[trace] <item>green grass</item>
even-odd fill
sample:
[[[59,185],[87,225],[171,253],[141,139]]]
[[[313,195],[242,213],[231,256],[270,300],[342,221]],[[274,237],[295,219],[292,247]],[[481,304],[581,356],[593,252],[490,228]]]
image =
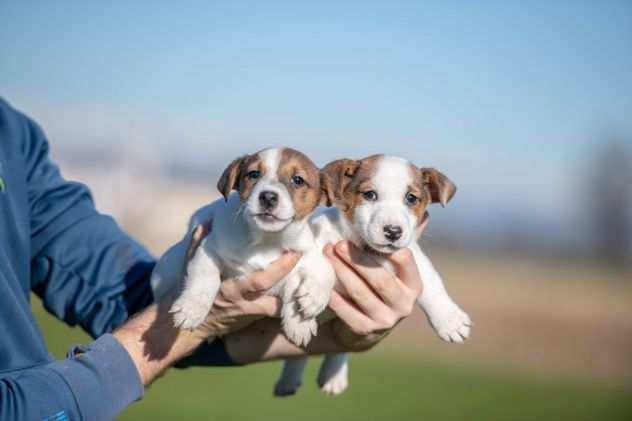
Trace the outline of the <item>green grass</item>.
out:
[[[352,387],[341,397],[331,398],[321,394],[314,383],[317,365],[315,361],[311,364],[306,377],[306,384],[295,397],[283,399],[273,398],[271,392],[280,364],[269,364],[234,369],[193,369],[170,373],[148,391],[143,402],[129,409],[121,419],[142,419],[293,420],[420,420],[629,420],[632,413],[629,391],[613,388],[590,387],[585,385],[558,384],[485,373],[481,371],[457,369],[420,362],[405,361],[367,354],[352,359]]]
[[[315,384],[317,361],[311,361],[306,376],[306,384],[295,397],[283,399],[272,398],[272,387],[280,369],[280,363],[263,364],[239,368],[197,368],[185,370],[172,370],[146,391],[145,398],[122,414],[121,420],[269,420],[331,421],[336,420],[550,420],[632,420],[632,392],[629,388],[578,383],[535,375],[524,376],[514,372],[490,371],[475,367],[466,368],[441,365],[422,359],[404,359],[377,351],[354,356],[351,363],[351,387],[342,397],[330,398],[320,393]],[[78,329],[69,329],[50,318],[36,302],[33,307],[45,333],[48,345],[55,355],[61,357],[70,343],[89,340]]]

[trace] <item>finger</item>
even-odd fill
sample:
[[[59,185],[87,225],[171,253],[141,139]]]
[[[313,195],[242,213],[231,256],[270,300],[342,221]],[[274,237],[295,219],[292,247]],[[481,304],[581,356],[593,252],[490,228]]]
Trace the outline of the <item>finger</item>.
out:
[[[416,237],[418,241],[427,227],[429,222],[429,213],[426,211],[422,217],[422,218],[416,229]]]
[[[258,293],[266,291],[289,274],[303,254],[296,252],[287,252],[263,270],[257,271],[242,278],[237,281],[238,287],[242,293]]]
[[[269,317],[280,317],[281,310],[282,306],[282,301],[279,297],[269,296],[263,296],[251,301],[243,301],[243,311],[247,314],[264,316]]]
[[[329,306],[336,315],[355,332],[365,334],[370,332],[372,328],[372,320],[360,311],[357,307],[353,305],[344,297],[334,290],[332,290],[330,298]]]
[[[338,279],[345,289],[352,301],[359,306],[361,310],[365,312],[370,318],[386,309],[386,305],[378,298],[361,277],[338,256],[331,247],[325,249],[325,253],[333,267],[336,273]]]
[[[398,278],[409,288],[416,292],[417,294],[421,293],[422,287],[422,281],[415,258],[411,250],[407,248],[404,248],[388,256],[387,258],[393,265],[393,267]]]
[[[401,283],[396,280],[393,274],[389,272],[373,258],[348,241],[342,241],[337,244],[335,248],[336,253],[360,275],[388,306],[393,307],[400,301],[402,293]]]

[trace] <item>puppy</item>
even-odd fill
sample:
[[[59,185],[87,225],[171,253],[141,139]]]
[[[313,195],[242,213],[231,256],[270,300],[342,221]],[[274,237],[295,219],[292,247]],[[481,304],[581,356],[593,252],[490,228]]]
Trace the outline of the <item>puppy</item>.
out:
[[[440,338],[446,341],[460,343],[469,337],[471,322],[469,316],[458,307],[449,296],[439,275],[417,243],[416,229],[421,222],[428,205],[438,203],[445,207],[456,191],[456,186],[444,175],[433,168],[419,168],[404,159],[382,155],[374,155],[361,160],[342,159],[329,163],[322,171],[322,181],[328,204],[336,206],[314,215],[310,221],[319,247],[345,239],[349,240],[372,254],[374,259],[392,272],[393,268],[384,256],[406,247],[412,251],[423,281],[423,291],[417,301]],[[324,392],[331,394],[343,393],[348,384],[347,375],[348,371],[346,354],[327,355],[321,365],[318,382]],[[282,375],[277,384],[277,389],[292,395],[301,384],[305,360],[286,361]]]
[[[186,236],[161,257],[150,279],[156,296],[160,296],[179,282],[192,230],[199,224],[212,220],[212,230],[202,243],[188,264],[182,291],[171,307],[175,326],[184,329],[193,329],[203,322],[211,308],[222,279],[243,276],[266,267],[288,250],[303,252],[303,256],[289,275],[266,293],[282,298],[282,328],[288,339],[299,346],[305,346],[317,332],[316,316],[327,306],[335,278],[333,270],[317,247],[307,218],[324,198],[320,183],[320,170],[304,154],[289,148],[263,150],[234,160],[223,173],[217,186],[224,197],[196,211],[191,219]]]

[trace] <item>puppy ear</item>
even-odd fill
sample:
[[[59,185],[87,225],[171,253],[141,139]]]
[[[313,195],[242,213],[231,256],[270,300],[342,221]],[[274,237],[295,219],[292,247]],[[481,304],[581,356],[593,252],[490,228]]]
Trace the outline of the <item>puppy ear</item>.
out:
[[[431,196],[432,203],[439,203],[444,207],[452,198],[456,192],[457,189],[454,183],[446,176],[444,174],[433,168],[420,168],[423,185],[427,187]]]
[[[217,184],[217,187],[219,191],[224,197],[227,202],[229,194],[233,190],[239,190],[239,180],[241,165],[246,156],[235,159],[229,165],[224,171]]]
[[[319,182],[321,194],[320,195],[319,205],[328,207],[332,206],[332,202],[331,197],[329,193],[329,189],[326,178],[325,174],[321,171],[319,175]]]
[[[360,164],[359,160],[341,159],[328,163],[321,171],[320,176],[322,195],[322,203],[327,206],[331,206],[335,204],[340,204],[343,198],[344,191],[352,179]]]

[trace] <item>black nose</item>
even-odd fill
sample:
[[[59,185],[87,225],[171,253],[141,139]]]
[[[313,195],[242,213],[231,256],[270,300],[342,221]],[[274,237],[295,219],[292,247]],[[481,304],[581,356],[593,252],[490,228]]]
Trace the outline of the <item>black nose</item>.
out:
[[[399,226],[389,225],[387,225],[383,228],[386,239],[393,242],[398,240],[402,235],[402,228]]]
[[[271,191],[262,191],[259,196],[259,201],[262,207],[267,210],[271,210],[275,208],[278,203],[278,193]]]

